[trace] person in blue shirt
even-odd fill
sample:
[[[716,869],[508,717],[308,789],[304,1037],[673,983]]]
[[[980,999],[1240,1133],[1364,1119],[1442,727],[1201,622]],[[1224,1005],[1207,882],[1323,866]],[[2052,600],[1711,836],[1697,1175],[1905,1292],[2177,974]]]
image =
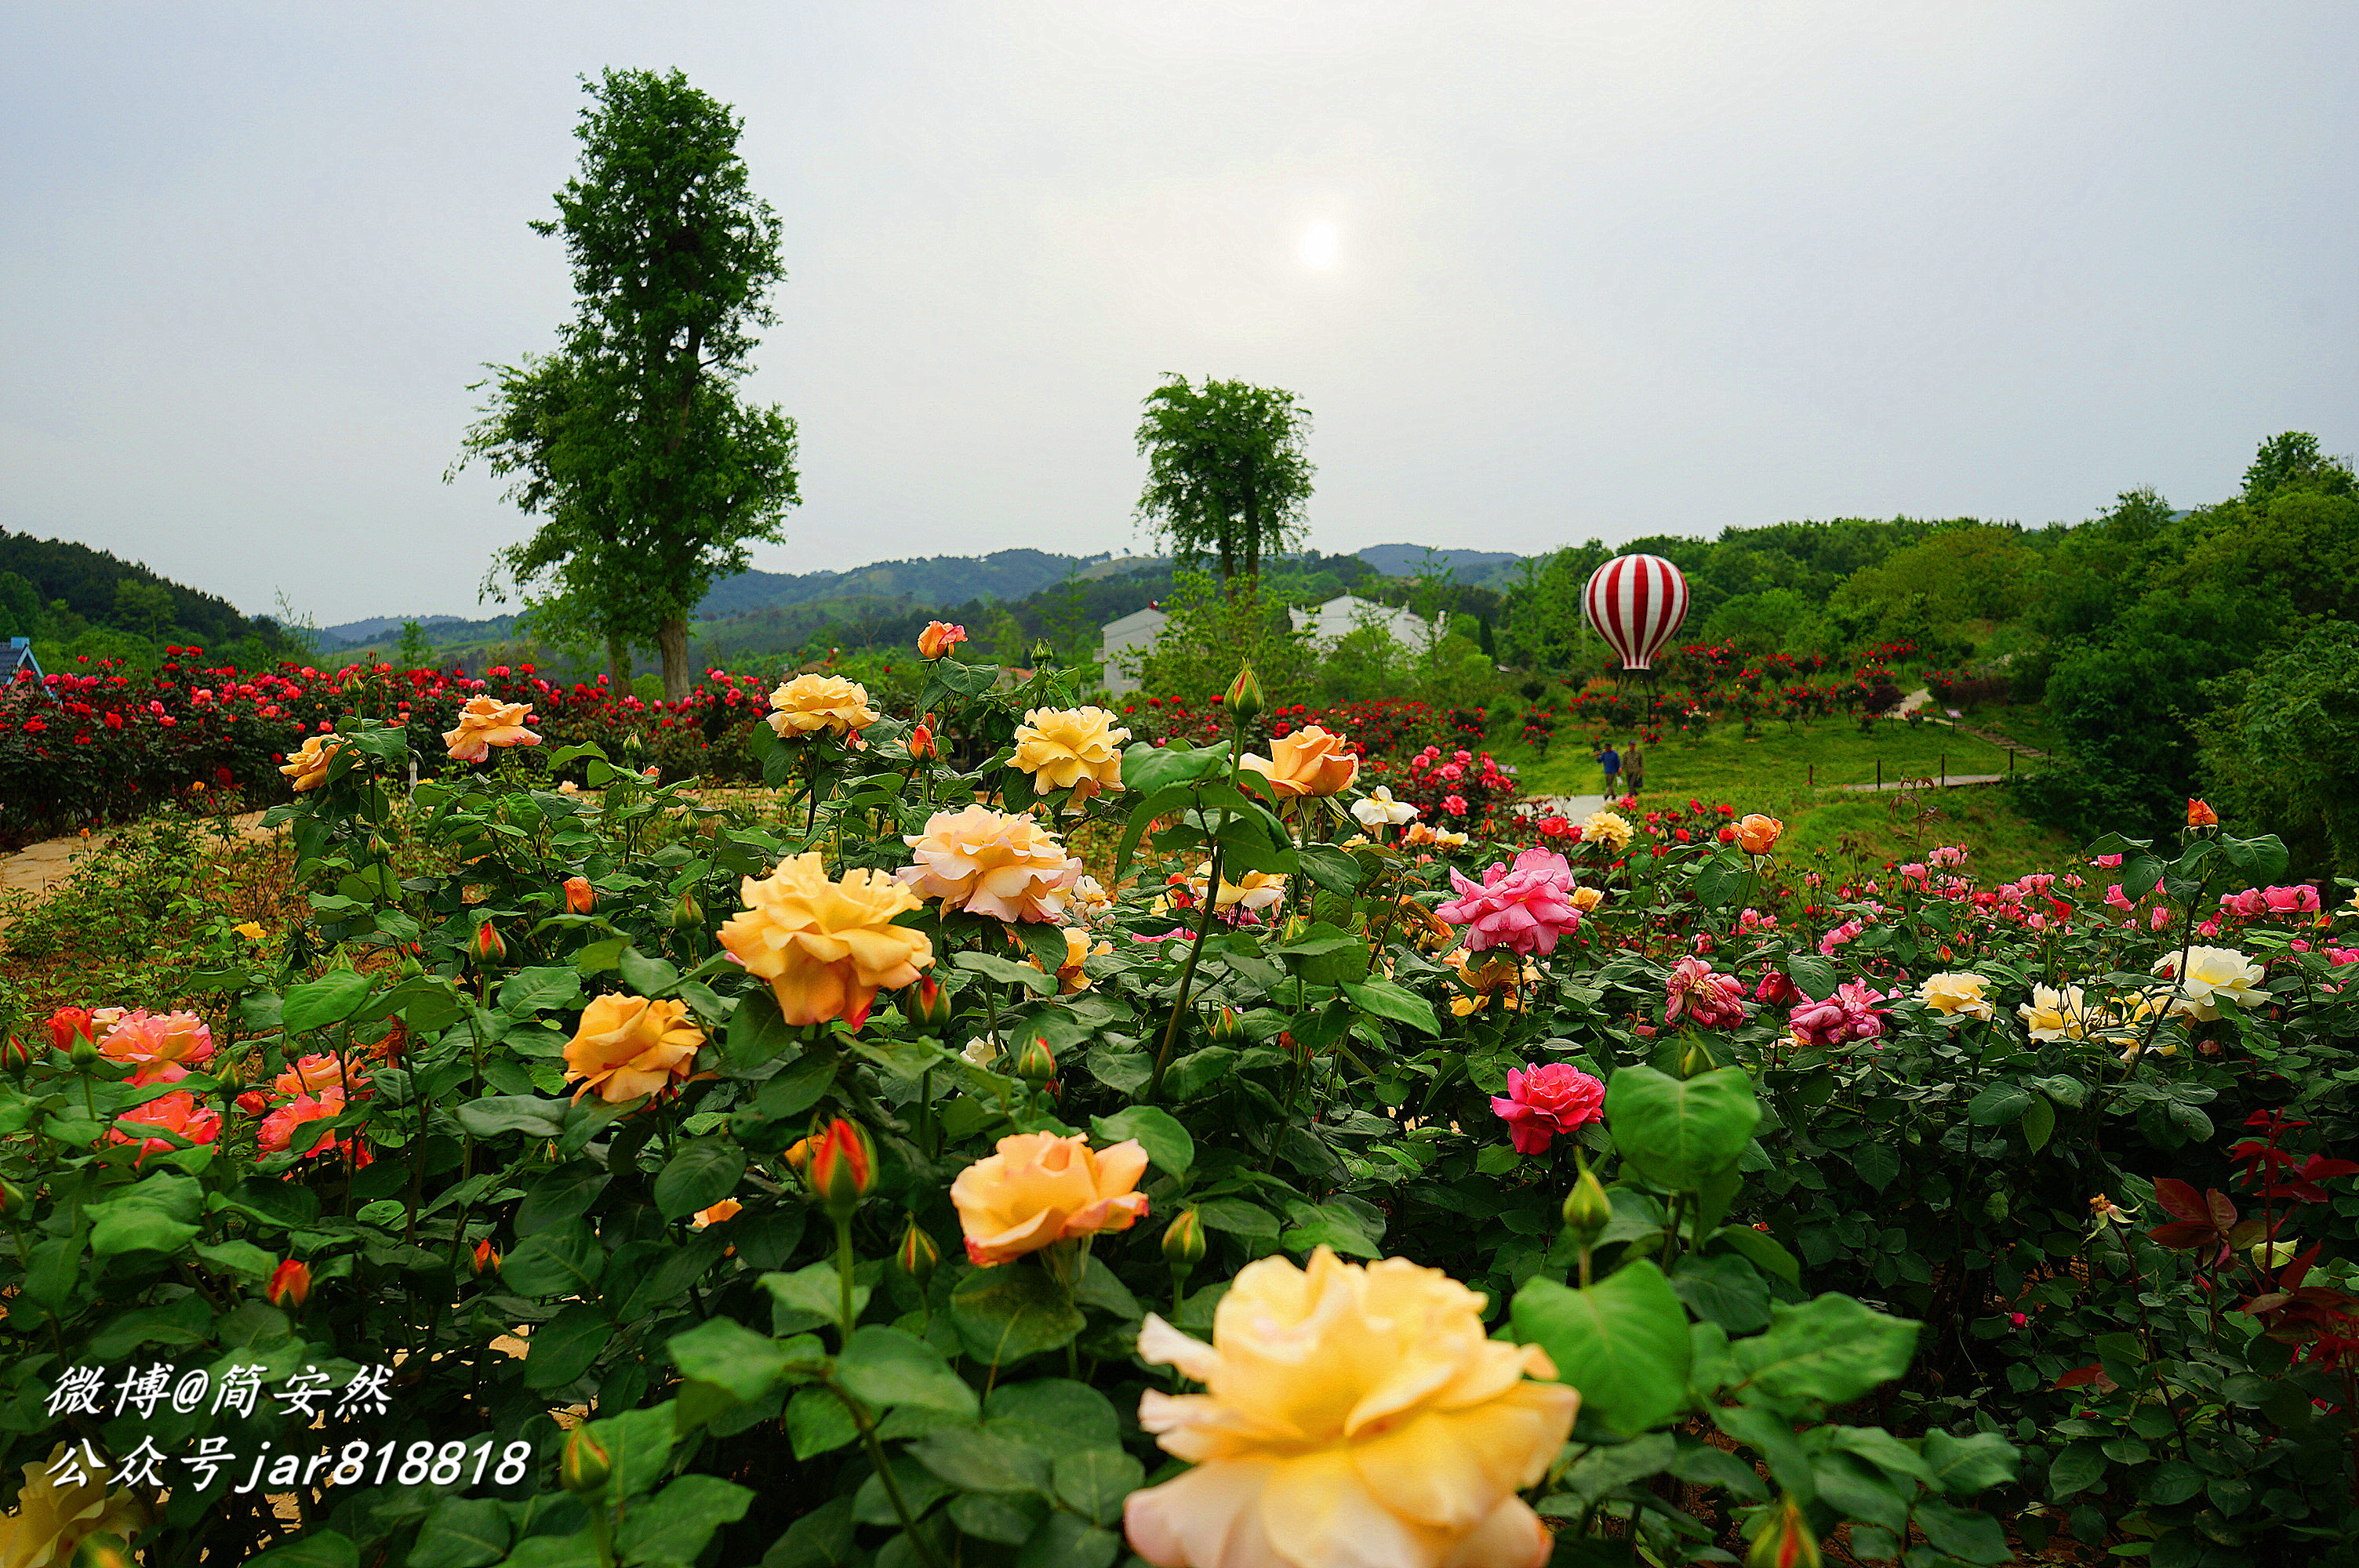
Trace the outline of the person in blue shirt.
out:
[[[1603,751],[1595,754],[1595,759],[1603,767],[1604,783],[1603,792],[1609,798],[1616,795],[1621,765],[1621,758],[1610,739],[1605,743]]]

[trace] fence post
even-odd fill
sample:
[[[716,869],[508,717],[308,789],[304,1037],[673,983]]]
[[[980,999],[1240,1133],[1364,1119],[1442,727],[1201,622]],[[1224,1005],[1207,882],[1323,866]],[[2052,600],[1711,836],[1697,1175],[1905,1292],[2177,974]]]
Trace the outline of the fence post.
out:
[[[1940,752],[1940,782],[1946,787],[1946,751]]]
[[[1815,788],[1815,766],[1814,762],[1809,765],[1808,783],[1810,787]]]
[[[1880,756],[1876,762],[1876,769],[1875,786],[1878,791],[1882,789],[1884,781],[1883,776],[1883,763]]]

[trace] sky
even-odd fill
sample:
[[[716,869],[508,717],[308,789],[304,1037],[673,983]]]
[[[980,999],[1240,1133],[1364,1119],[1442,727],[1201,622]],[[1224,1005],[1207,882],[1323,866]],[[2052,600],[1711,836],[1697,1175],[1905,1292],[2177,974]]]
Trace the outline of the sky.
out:
[[[262,614],[474,614],[490,553],[530,526],[480,470],[446,481],[485,365],[548,348],[573,306],[560,241],[530,232],[573,168],[585,73],[672,67],[741,113],[753,187],[782,218],[787,276],[745,390],[798,420],[802,503],[754,564],[786,572],[1012,547],[1140,553],[1138,405],[1166,371],[1287,387],[1314,413],[1309,544],[1339,552],[1392,541],[1532,554],[1571,543],[1853,514],[2077,522],[2142,484],[2185,506],[2228,495],[2263,438],[2299,427],[2337,453],[2359,447],[2359,93],[2348,90],[2359,6],[1777,4],[1068,3],[309,4],[6,6],[0,34],[0,528],[97,545]]]

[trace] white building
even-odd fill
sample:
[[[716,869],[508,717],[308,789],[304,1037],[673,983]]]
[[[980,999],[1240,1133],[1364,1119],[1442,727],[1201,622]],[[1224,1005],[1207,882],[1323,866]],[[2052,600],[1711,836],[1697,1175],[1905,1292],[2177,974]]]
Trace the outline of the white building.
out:
[[[1141,684],[1134,667],[1158,638],[1169,618],[1164,611],[1152,605],[1102,626],[1101,662],[1108,692],[1116,697],[1138,690]]]
[[[1289,611],[1295,632],[1307,635],[1322,652],[1364,623],[1382,626],[1397,645],[1419,654],[1447,633],[1447,615],[1430,622],[1406,608],[1392,608],[1346,593],[1309,610],[1298,609]]]

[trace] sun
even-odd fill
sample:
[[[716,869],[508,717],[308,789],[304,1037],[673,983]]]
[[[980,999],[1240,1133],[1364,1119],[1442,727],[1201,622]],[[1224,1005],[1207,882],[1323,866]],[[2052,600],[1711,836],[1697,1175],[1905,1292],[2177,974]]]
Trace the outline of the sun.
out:
[[[1340,258],[1341,235],[1338,227],[1331,222],[1320,221],[1311,223],[1304,230],[1297,247],[1298,257],[1303,265],[1312,271],[1329,271],[1336,265]]]

